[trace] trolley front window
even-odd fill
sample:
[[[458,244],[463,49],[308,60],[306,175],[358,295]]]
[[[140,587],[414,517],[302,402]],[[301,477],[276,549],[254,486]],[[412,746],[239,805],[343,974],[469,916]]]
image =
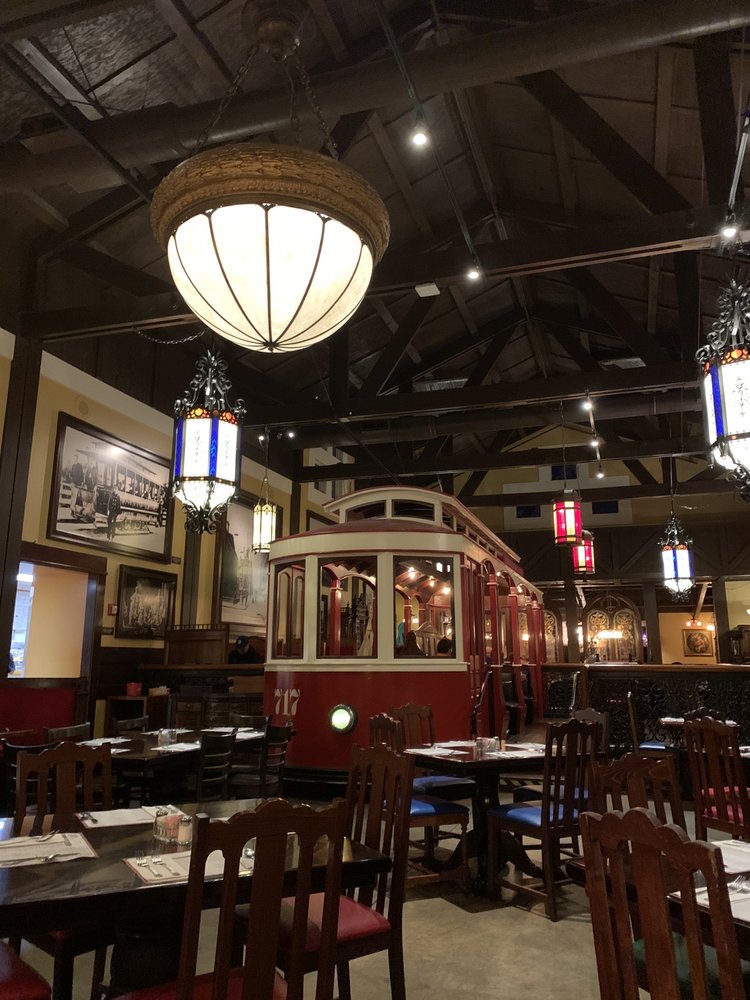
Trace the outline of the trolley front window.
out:
[[[373,657],[377,656],[376,643],[376,587],[377,557],[373,555],[362,555],[338,556],[319,560],[318,628],[318,657]]]

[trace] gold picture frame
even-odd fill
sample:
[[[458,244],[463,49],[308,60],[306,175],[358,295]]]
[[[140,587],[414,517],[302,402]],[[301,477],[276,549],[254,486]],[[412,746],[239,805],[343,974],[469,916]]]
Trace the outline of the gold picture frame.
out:
[[[683,643],[683,655],[694,657],[712,656],[714,652],[712,636],[708,630],[696,628],[684,628],[682,631]]]

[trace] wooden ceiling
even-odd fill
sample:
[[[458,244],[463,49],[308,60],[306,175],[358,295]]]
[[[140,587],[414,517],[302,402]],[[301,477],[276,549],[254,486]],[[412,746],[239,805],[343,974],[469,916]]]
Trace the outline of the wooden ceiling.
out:
[[[704,454],[694,353],[716,313],[715,298],[732,265],[717,247],[734,161],[739,117],[750,83],[743,31],[750,20],[749,0],[626,0],[389,0],[384,8],[427,119],[432,143],[419,150],[409,141],[415,111],[373,1],[311,0],[300,53],[344,160],[374,184],[389,208],[393,238],[362,306],[347,327],[318,347],[278,357],[225,348],[236,393],[247,400],[250,425],[297,429],[272,455],[272,463],[303,480],[321,479],[321,468],[302,466],[302,447],[333,444],[353,454],[355,466],[328,468],[331,477],[430,483],[467,471],[460,498],[479,507],[486,471],[561,460],[557,449],[514,450],[529,433],[558,424],[562,399],[568,425],[581,422],[580,399],[594,396],[603,459],[623,460],[635,479],[632,496],[667,496],[675,479],[674,457]],[[166,413],[189,380],[197,357],[208,338],[180,300],[148,223],[149,197],[162,175],[188,154],[249,50],[241,24],[243,0],[6,0],[0,11],[0,183],[5,265],[0,276],[0,322],[14,333],[43,340],[46,350]],[[211,140],[292,140],[283,73],[269,58],[257,57]],[[674,484],[682,494],[731,491],[733,487],[697,462],[690,480]],[[304,145],[323,146],[313,115],[300,99]],[[440,296],[419,299],[413,286],[436,281]],[[474,251],[483,265],[479,282],[465,277]],[[592,452],[581,446],[567,461],[588,461]],[[658,478],[642,462],[661,458]]]

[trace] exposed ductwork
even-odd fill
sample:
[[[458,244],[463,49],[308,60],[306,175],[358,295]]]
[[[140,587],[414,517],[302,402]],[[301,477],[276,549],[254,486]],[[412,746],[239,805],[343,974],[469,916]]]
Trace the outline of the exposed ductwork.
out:
[[[750,22],[750,0],[663,0],[635,0],[487,35],[446,46],[413,53],[405,58],[416,88],[423,99],[442,92],[477,86],[559,67],[584,62],[676,42],[688,43],[700,36],[741,28]],[[187,156],[216,106],[212,103],[179,108],[170,104],[89,124],[89,134],[125,167],[137,167]],[[32,153],[19,141],[7,143],[0,153],[0,189],[21,190],[66,182],[79,189],[105,188],[121,182],[109,166],[71,132],[61,134],[53,150],[45,140],[46,152]],[[323,112],[328,119],[405,101],[404,83],[394,61],[386,59],[316,77],[313,82]],[[282,127],[289,121],[289,100],[285,87],[269,92],[238,95],[212,136],[212,141],[238,141]]]

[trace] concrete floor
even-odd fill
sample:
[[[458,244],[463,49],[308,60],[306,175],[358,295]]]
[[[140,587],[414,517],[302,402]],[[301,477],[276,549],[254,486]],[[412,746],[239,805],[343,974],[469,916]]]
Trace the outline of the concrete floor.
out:
[[[457,996],[469,996],[474,1000],[497,1000],[501,997],[528,996],[540,1000],[597,1000],[599,993],[589,915],[584,891],[575,885],[564,886],[561,890],[560,920],[553,925],[545,916],[542,903],[513,905],[509,894],[500,902],[465,894],[448,882],[409,890],[404,912],[407,993],[409,1000],[440,1000]],[[386,953],[357,960],[351,966],[352,990],[355,1000],[388,1000],[390,994]],[[92,955],[77,958],[74,1000],[89,1000]],[[210,936],[216,925],[216,910],[204,914],[205,944],[201,949],[200,972],[209,970],[211,958]],[[49,957],[24,943],[21,955],[50,980],[53,965]],[[314,977],[310,976],[305,997],[314,997]]]

